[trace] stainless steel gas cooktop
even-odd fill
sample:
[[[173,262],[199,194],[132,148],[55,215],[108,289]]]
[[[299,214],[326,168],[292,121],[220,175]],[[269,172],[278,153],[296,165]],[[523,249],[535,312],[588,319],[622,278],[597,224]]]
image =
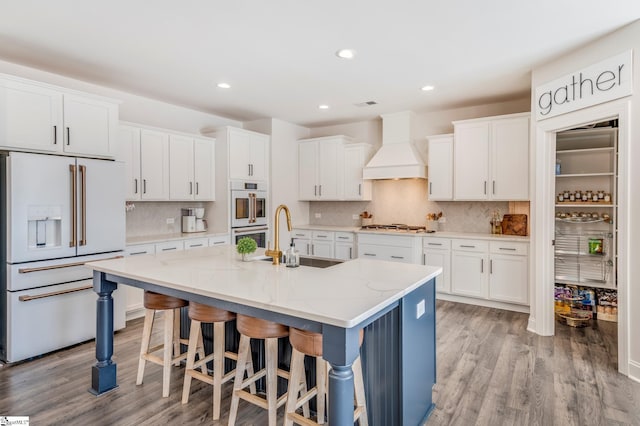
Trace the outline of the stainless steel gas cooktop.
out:
[[[367,230],[384,231],[398,233],[431,233],[436,232],[431,230],[427,230],[425,226],[413,226],[405,224],[373,224],[369,225],[364,225],[360,228],[363,230]]]

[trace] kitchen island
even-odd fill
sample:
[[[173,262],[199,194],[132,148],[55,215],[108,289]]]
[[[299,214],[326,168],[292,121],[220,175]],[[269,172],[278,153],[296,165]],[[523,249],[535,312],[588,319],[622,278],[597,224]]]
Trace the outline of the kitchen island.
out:
[[[198,302],[316,332],[323,333],[323,355],[332,367],[329,377],[329,423],[335,425],[353,425],[353,375],[351,366],[359,352],[358,334],[360,330],[393,311],[399,313],[393,331],[398,341],[399,371],[393,371],[399,378],[398,424],[415,425],[427,417],[432,409],[431,388],[435,380],[435,311],[434,280],[442,268],[358,259],[323,269],[309,267],[287,268],[259,260],[242,262],[232,245],[161,254],[154,256],[139,256],[88,263],[88,267],[94,269],[94,289],[98,294],[97,311],[96,363],[92,368],[92,392],[98,395],[117,388],[116,365],[111,358],[113,354],[113,292],[119,283]],[[385,385],[385,383],[368,383],[368,387]]]

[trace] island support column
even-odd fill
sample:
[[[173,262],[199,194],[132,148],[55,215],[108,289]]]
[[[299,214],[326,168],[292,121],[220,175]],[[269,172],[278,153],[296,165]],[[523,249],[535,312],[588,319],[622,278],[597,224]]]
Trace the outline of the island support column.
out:
[[[112,362],[114,328],[113,315],[114,309],[112,293],[117,287],[117,283],[112,282],[107,280],[103,272],[94,271],[94,291],[98,294],[97,305],[96,342],[96,363],[92,368],[92,385],[89,391],[95,395],[100,395],[113,389],[117,388],[116,372],[117,368],[116,363]]]
[[[331,367],[329,374],[329,408],[328,423],[334,426],[353,426],[354,396],[354,377],[352,369],[352,365],[359,354],[359,330],[342,328],[329,325],[323,325],[323,358],[330,363]]]

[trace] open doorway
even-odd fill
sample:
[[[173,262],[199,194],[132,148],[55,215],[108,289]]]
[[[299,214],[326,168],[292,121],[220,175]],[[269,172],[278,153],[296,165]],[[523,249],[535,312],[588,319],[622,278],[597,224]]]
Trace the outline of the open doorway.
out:
[[[553,335],[567,326],[556,321],[556,284],[572,284],[592,292],[597,305],[598,291],[615,289],[617,317],[613,332],[617,342],[617,367],[619,372],[628,376],[628,261],[627,257],[628,237],[628,144],[630,108],[628,101],[620,100],[576,111],[536,123],[534,152],[535,160],[534,194],[532,200],[532,219],[534,230],[532,235],[533,261],[531,266],[532,298],[530,328],[543,335]],[[587,142],[585,146],[570,137],[572,132],[580,132],[604,122],[617,124],[617,130],[600,130],[601,133],[617,134],[612,141]],[[593,218],[595,212],[599,220],[577,230],[571,222],[558,220],[577,215],[577,223],[584,217],[585,222]],[[575,197],[578,189],[582,200],[584,190],[591,191],[591,202],[578,207]],[[556,253],[557,227],[559,221],[565,233],[560,233],[560,253]],[[564,202],[564,191],[573,192],[574,202]],[[604,207],[604,198],[608,192],[611,206]],[[557,159],[560,159],[560,177],[556,175]],[[603,310],[603,315],[613,314],[613,309]],[[601,205],[598,191],[603,190]],[[595,189],[598,202],[592,198]],[[561,190],[563,197],[561,202],[558,197]],[[585,293],[576,292],[578,296],[584,297]],[[604,328],[612,327],[601,322]],[[555,217],[564,213],[565,218]],[[606,166],[608,170],[596,169]],[[596,176],[599,172],[607,175]],[[579,167],[587,167],[581,172]],[[588,167],[597,167],[588,171]],[[566,152],[558,154],[557,150]]]

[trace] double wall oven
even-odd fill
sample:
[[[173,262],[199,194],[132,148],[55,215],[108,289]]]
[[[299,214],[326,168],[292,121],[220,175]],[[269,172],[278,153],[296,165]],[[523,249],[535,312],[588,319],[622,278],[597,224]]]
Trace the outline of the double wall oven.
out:
[[[260,182],[231,181],[230,185],[231,189],[231,225],[232,243],[236,244],[239,239],[245,237],[250,237],[257,241],[258,247],[265,248],[268,232],[268,195],[266,183]]]

